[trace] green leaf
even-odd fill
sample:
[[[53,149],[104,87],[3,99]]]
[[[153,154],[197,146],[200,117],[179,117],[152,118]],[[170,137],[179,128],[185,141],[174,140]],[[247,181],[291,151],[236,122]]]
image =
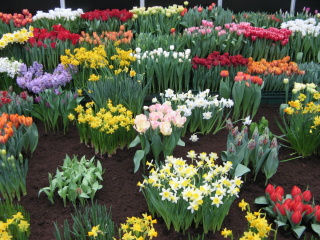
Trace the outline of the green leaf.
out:
[[[180,137],[177,143],[178,146],[185,146],[185,142],[181,140],[181,139]]]
[[[238,176],[239,177],[251,171],[249,168],[244,165],[240,164],[238,164],[235,170],[235,176]]]
[[[311,227],[315,233],[316,232],[320,237],[320,225],[318,224],[311,224]]]
[[[306,227],[304,226],[299,226],[299,227],[292,229],[295,234],[296,234],[297,238],[300,238],[304,231],[305,231]]]
[[[154,156],[157,161],[159,159],[159,155],[161,152],[163,148],[163,145],[161,141],[161,136],[160,138],[159,134],[155,133],[155,135],[154,133],[151,140],[152,144],[151,142],[151,148]]]
[[[79,195],[79,197],[86,198],[90,198],[90,196],[83,192]]]
[[[298,52],[296,57],[296,61],[299,62],[302,60],[303,56],[303,52]]]
[[[139,143],[140,145],[141,140],[140,142],[140,138],[138,134],[135,139],[130,143],[129,148],[136,147]]]
[[[254,202],[256,204],[260,204],[265,205],[269,204],[269,203],[268,199],[264,196],[259,196],[261,197],[256,198]]]
[[[141,160],[145,157],[145,153],[144,150],[137,150],[134,156],[134,160],[133,158],[134,164],[134,172],[135,174],[138,170],[139,169]]]
[[[273,221],[277,224],[277,228],[287,225],[287,224],[281,221],[277,220]]]

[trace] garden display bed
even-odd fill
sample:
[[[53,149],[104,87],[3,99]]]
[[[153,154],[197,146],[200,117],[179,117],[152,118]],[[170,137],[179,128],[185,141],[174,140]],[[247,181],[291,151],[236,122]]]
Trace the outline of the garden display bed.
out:
[[[27,179],[27,195],[23,197],[19,204],[23,205],[30,214],[31,233],[30,239],[39,240],[49,240],[54,239],[54,221],[61,225],[65,219],[71,220],[71,214],[75,212],[73,205],[69,203],[64,208],[62,199],[55,195],[54,199],[55,203],[51,204],[46,195],[42,193],[38,198],[38,192],[40,188],[48,186],[48,173],[55,173],[57,167],[61,166],[66,155],[72,156],[74,154],[80,157],[85,155],[89,159],[95,155],[93,149],[79,143],[79,137],[75,127],[71,128],[69,133],[65,135],[61,132],[44,132],[43,123],[38,123],[39,133],[39,145],[29,161],[29,169]],[[103,188],[97,192],[95,199],[100,204],[105,204],[112,212],[112,218],[118,226],[125,221],[127,217],[138,216],[149,211],[145,200],[137,185],[138,181],[143,181],[142,172],[133,173],[133,158],[136,148],[119,150],[111,157],[98,158],[106,170],[103,176]],[[270,179],[269,183],[281,186],[289,193],[294,185],[300,186],[302,190],[310,189],[316,201],[320,198],[320,190],[318,183],[320,164],[320,157],[314,156],[280,163],[276,174]],[[237,205],[243,199],[249,203],[252,210],[258,210],[260,206],[253,204],[255,198],[264,195],[265,181],[263,174],[259,175],[256,181],[252,180],[252,175],[248,174],[240,192],[239,197],[233,204],[222,226],[232,230],[235,236],[240,235],[246,229],[247,223],[244,218],[245,214]],[[186,147],[177,147],[174,151],[174,156],[185,157],[189,150],[194,150],[198,153],[205,152],[217,152],[220,157],[220,152],[226,150],[227,129],[223,129],[215,135],[209,134],[204,136],[200,135],[197,142],[190,142],[190,133],[183,138],[186,143]],[[201,229],[192,228],[184,235],[168,229],[162,219],[158,218],[158,223],[154,225],[158,233],[157,240],[180,240],[188,239],[188,233],[192,236],[202,235]],[[261,105],[254,120],[259,120],[263,116],[268,117],[270,130],[275,134],[281,134],[275,121],[278,117],[279,109],[277,105]],[[281,146],[279,153],[280,161],[292,158],[290,149]],[[296,238],[290,233],[279,229],[277,238],[279,240]],[[210,233],[206,235],[204,239],[223,239],[219,232],[214,234]],[[311,232],[309,228],[306,233],[307,239]]]

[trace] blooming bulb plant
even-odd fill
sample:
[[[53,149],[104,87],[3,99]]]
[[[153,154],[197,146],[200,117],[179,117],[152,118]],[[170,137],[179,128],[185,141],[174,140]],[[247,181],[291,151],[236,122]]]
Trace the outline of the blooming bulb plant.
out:
[[[300,32],[303,37],[307,35],[311,36],[316,37],[319,35],[320,31],[320,23],[314,18],[309,18],[304,20],[302,19],[298,19],[292,20],[285,22],[282,23],[281,26],[282,29],[288,29],[292,31],[293,33],[298,32]]]
[[[149,111],[144,114],[137,115],[134,120],[134,128],[139,134],[136,138],[130,145],[130,147],[133,147],[140,143],[143,150],[137,150],[135,156],[134,155],[135,172],[139,169],[140,163],[145,164],[146,156],[149,152],[150,148],[156,161],[159,165],[160,157],[160,153],[163,153],[163,156],[166,157],[172,154],[174,149],[178,145],[184,145],[180,138],[183,127],[187,119],[181,115],[179,111],[174,111],[169,105],[165,104],[158,104],[151,105],[148,109]]]
[[[231,179],[227,176],[232,166],[231,162],[226,162],[221,166],[214,164],[218,157],[216,153],[207,154],[205,152],[198,154],[191,150],[187,156],[194,164],[187,164],[187,161],[182,158],[178,158],[171,156],[167,156],[163,165],[157,166],[151,163],[146,164],[151,167],[150,175],[144,179],[143,183],[138,183],[148,203],[148,207],[152,214],[158,213],[164,220],[169,230],[172,224],[176,231],[184,230],[188,229],[193,222],[198,226],[201,224],[206,234],[209,230],[216,231],[220,228],[224,218],[228,211],[231,204],[238,195],[243,180],[237,177]]]
[[[73,10],[70,8],[53,8],[55,9],[50,9],[48,12],[38,11],[37,12],[33,17],[33,21],[35,21],[41,19],[46,19],[50,20],[61,19],[72,21],[81,16],[82,13],[83,15],[83,10],[80,8],[76,9],[78,10]]]

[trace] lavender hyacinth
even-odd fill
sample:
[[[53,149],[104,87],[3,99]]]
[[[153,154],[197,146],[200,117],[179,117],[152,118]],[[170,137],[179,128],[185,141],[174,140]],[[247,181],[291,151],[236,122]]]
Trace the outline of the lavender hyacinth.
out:
[[[19,75],[17,78],[17,84],[23,89],[27,89],[27,90],[36,94],[46,89],[56,89],[60,86],[64,86],[71,81],[72,77],[70,72],[67,68],[66,70],[62,64],[60,64],[57,66],[52,74],[43,71],[43,65],[35,61],[32,66],[28,69],[26,65],[22,64]]]

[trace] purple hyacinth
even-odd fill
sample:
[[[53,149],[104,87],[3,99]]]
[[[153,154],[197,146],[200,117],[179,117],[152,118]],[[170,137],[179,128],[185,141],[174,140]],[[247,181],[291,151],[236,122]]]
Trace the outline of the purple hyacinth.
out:
[[[65,69],[63,65],[61,64],[58,65],[52,74],[51,73],[43,72],[43,65],[37,62],[34,62],[33,65],[28,68],[25,64],[22,64],[19,75],[17,78],[17,83],[20,87],[36,94],[45,90],[46,89],[56,89],[60,86],[64,86],[71,81],[72,77],[69,69]]]

